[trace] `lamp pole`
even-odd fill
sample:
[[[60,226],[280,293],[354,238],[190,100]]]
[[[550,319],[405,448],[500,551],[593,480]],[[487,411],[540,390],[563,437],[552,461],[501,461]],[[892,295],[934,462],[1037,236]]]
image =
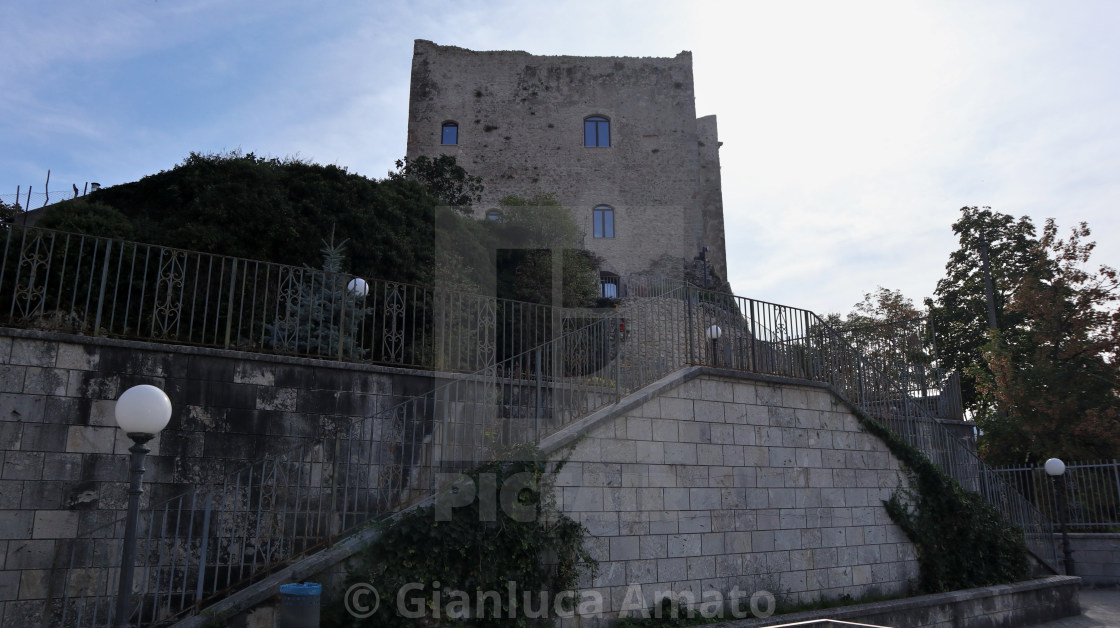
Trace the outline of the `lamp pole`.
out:
[[[171,404],[166,394],[159,388],[149,385],[140,385],[127,389],[116,402],[115,414],[118,425],[135,444],[131,447],[130,482],[128,493],[128,510],[123,543],[118,592],[116,602],[115,620],[117,628],[128,628],[130,619],[129,604],[132,591],[135,565],[140,497],[143,493],[142,484],[144,458],[150,451],[145,445],[159,433],[168,423],[171,415]]]
[[[719,366],[718,341],[722,334],[721,328],[717,325],[712,325],[706,330],[705,334],[711,344],[712,364],[714,366]]]
[[[1074,575],[1074,563],[1067,531],[1067,510],[1066,489],[1064,479],[1066,467],[1063,461],[1057,458],[1050,458],[1044,464],[1045,472],[1052,477],[1057,487],[1057,494],[1060,526],[1064,559],[1063,559],[1066,575],[1070,576]]]

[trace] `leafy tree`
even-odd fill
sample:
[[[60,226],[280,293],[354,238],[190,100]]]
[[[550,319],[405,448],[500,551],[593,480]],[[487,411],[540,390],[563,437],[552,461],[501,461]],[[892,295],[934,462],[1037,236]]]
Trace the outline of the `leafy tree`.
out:
[[[593,305],[598,295],[598,281],[595,273],[599,263],[598,259],[588,251],[580,249],[580,231],[572,217],[551,194],[539,193],[527,199],[511,195],[500,200],[501,221],[487,221],[500,242],[509,247],[498,250],[497,269],[498,296],[515,300],[546,304],[553,302],[552,286],[554,282],[552,258],[553,251],[561,251],[561,298],[563,307],[584,307]]]
[[[928,365],[932,362],[931,353],[925,348],[929,341],[924,313],[917,309],[913,301],[898,290],[891,290],[880,286],[873,292],[865,293],[863,298],[846,317],[833,312],[824,318],[826,324],[844,338],[863,355],[876,361],[883,367],[895,372],[901,369],[909,369],[911,365]]]
[[[145,177],[138,181],[100,189],[81,199],[54,204],[40,225],[111,237],[127,237],[148,243],[285,264],[319,266],[319,243],[336,231],[348,238],[352,272],[363,276],[392,278],[406,283],[429,284],[433,277],[434,211],[440,203],[422,184],[407,180],[373,180],[348,172],[345,168],[312,164],[292,159],[265,158],[237,152],[222,155],[193,153],[173,169]]]
[[[411,160],[406,157],[395,162],[397,170],[389,172],[388,176],[391,181],[408,180],[417,181],[426,187],[433,196],[446,205],[466,215],[472,215],[472,204],[480,201],[483,188],[480,178],[469,174],[465,169],[457,164],[453,156],[441,155],[433,159],[426,156],[420,156]]]
[[[135,239],[136,230],[131,221],[125,214],[106,204],[79,199],[65,203],[53,209],[38,221],[37,226],[45,228],[79,233],[92,234],[105,237],[131,240]]]
[[[1018,336],[1024,317],[1022,312],[1009,310],[1007,306],[1028,270],[1040,264],[1034,225],[1029,217],[1016,218],[987,208],[962,207],[960,217],[951,227],[959,239],[959,248],[952,253],[946,267],[946,276],[939,280],[932,299],[926,299],[938,357],[946,368],[962,372],[962,395],[965,409],[975,409],[978,402],[976,379],[989,372],[982,349],[988,341],[988,315],[981,255],[982,242],[986,239],[993,282],[997,323],[1011,346],[1021,346]]]
[[[0,200],[0,225],[9,222],[22,212],[22,209],[18,203],[12,204],[8,204]]]
[[[502,223],[471,219],[469,204],[477,199],[482,185],[449,156],[399,161],[399,170],[381,181],[350,173],[344,168],[235,152],[221,155],[192,153],[178,166],[131,183],[101,189],[82,198],[53,205],[39,223],[50,228],[298,266],[320,266],[319,243],[337,233],[348,239],[349,271],[356,275],[493,294],[496,272],[505,280],[498,296],[551,304],[551,264],[525,253],[518,264],[498,263],[495,251],[507,241],[526,249],[564,248],[564,304],[572,307],[592,304],[597,293],[596,258],[580,249],[581,233],[570,216],[551,196],[540,194],[527,199],[504,199]]]
[[[1034,262],[1027,269],[1005,310],[1017,326],[994,333],[984,348],[988,371],[977,370],[981,400],[976,418],[984,436],[980,444],[987,458],[998,463],[1036,463],[1053,456],[1076,460],[1116,457],[1120,450],[1120,346],[1120,283],[1116,270],[1103,265],[1093,272],[1086,268],[1095,243],[1085,241],[1092,234],[1085,222],[1073,229],[1068,240],[1059,239],[1057,227],[1051,218],[1034,248]]]

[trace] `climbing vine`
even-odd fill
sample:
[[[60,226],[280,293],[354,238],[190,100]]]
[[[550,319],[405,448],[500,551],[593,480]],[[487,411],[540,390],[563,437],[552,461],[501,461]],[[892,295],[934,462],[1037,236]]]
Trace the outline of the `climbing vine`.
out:
[[[919,590],[926,593],[949,591],[1019,581],[1029,576],[1030,568],[1023,533],[977,493],[967,491],[914,447],[858,408],[855,413],[865,430],[879,438],[903,464],[911,488],[896,493],[884,504],[890,517],[916,546],[920,570]]]
[[[325,610],[323,625],[340,627],[453,625],[459,624],[483,627],[528,626],[546,622],[558,612],[570,610],[578,601],[577,596],[560,594],[575,589],[581,572],[593,572],[598,565],[584,546],[585,528],[559,511],[554,500],[554,478],[565,462],[550,462],[541,451],[529,445],[512,448],[497,460],[466,471],[436,497],[435,504],[409,511],[388,526],[378,539],[356,557],[358,565],[350,570],[344,589],[371,585],[381,599],[375,613],[362,619],[347,610],[342,600]]]

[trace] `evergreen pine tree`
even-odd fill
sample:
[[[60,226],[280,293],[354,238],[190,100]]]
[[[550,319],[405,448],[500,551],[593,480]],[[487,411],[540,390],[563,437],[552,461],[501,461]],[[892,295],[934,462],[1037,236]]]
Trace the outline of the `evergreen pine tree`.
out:
[[[295,298],[289,299],[284,316],[268,327],[273,349],[309,355],[337,356],[342,342],[342,356],[348,358],[363,358],[369,351],[362,346],[360,334],[362,320],[371,314],[371,309],[365,306],[364,284],[359,287],[352,284],[349,275],[342,272],[346,240],[334,245],[333,234],[331,243],[324,242],[321,250],[323,258],[322,271],[308,268],[302,275]]]

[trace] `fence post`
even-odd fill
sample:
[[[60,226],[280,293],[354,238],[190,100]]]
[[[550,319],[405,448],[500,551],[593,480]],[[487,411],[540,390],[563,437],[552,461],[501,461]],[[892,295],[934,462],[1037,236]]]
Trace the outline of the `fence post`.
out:
[[[202,600],[205,584],[205,577],[210,525],[212,503],[211,502],[211,494],[207,493],[204,509],[202,528],[202,532],[200,536],[201,541],[199,565],[196,584],[195,599],[194,601],[196,605]]]
[[[103,310],[104,300],[107,284],[107,279],[112,243],[112,239],[105,239],[105,251],[100,282],[99,294],[93,332],[94,337],[100,335],[100,326]]]
[[[756,309],[754,299],[749,299],[749,304],[751,336],[749,340],[750,360],[750,370],[758,372],[756,355],[757,339],[757,332]]]
[[[1112,461],[1112,466],[1114,477],[1114,488],[1117,493],[1119,499],[1120,497],[1120,471],[1118,471],[1118,463],[1114,458]]]
[[[541,439],[540,422],[542,418],[542,388],[543,384],[542,363],[542,349],[539,347],[534,350],[535,382],[535,404],[536,434],[536,439]]]
[[[613,335],[615,370],[615,403],[621,400],[621,360],[622,356],[621,337],[621,328],[620,330],[621,320],[619,311],[616,307],[613,329]]]
[[[234,298],[237,267],[237,259],[233,257],[230,278],[230,285],[228,294],[227,315],[227,321],[225,333],[225,349],[230,348],[231,342],[231,336],[234,307]]]
[[[339,327],[338,340],[338,349],[337,360],[342,361],[344,356],[345,334],[346,303],[348,291],[344,276],[338,275],[341,286],[341,301]],[[402,349],[402,362],[404,358],[403,349]]]
[[[689,364],[695,364],[694,340],[693,335],[694,330],[693,311],[693,297],[694,291],[691,286],[686,285],[685,290],[687,309],[687,340],[689,355]]]

